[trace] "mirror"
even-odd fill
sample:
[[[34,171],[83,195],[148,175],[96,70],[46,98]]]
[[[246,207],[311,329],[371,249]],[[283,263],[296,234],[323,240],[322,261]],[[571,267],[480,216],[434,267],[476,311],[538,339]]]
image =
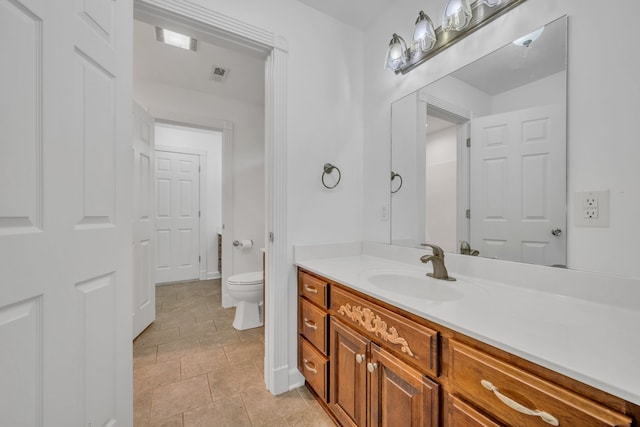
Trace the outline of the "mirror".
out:
[[[425,87],[391,104],[391,244],[414,247],[424,242],[436,243],[446,251],[535,264],[558,266],[566,266],[566,134],[567,20],[564,16]]]

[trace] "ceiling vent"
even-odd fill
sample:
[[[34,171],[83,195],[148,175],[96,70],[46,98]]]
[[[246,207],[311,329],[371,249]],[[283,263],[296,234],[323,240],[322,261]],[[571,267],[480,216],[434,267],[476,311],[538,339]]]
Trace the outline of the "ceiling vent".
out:
[[[216,82],[223,83],[225,82],[229,74],[230,70],[231,69],[213,65],[212,67],[209,79]]]

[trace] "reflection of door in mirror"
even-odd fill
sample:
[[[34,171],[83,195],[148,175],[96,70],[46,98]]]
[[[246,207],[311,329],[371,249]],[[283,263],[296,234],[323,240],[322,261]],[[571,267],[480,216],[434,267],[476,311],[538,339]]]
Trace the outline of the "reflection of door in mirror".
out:
[[[566,240],[563,235],[556,236],[551,233],[553,229],[566,229],[566,192],[565,179],[566,173],[565,114],[558,104],[506,112],[472,119],[471,124],[471,245],[484,256],[501,259],[545,265],[566,265]]]

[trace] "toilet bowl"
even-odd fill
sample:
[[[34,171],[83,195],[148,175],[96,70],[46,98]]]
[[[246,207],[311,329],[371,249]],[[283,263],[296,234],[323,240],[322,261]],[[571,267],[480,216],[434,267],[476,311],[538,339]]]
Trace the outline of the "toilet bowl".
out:
[[[236,309],[233,326],[237,330],[244,330],[259,327],[263,325],[262,317],[263,275],[262,271],[257,271],[230,276],[227,280],[227,289],[230,296],[236,303]]]

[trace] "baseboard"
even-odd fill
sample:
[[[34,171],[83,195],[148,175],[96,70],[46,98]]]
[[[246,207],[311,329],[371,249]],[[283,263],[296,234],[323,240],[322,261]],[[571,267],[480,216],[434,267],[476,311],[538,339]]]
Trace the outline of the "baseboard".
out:
[[[206,276],[206,280],[219,279],[221,278],[221,276],[220,272],[216,271],[217,272],[208,272]]]
[[[289,390],[292,390],[300,387],[304,385],[305,383],[305,379],[304,377],[297,368],[294,368],[289,370]]]

